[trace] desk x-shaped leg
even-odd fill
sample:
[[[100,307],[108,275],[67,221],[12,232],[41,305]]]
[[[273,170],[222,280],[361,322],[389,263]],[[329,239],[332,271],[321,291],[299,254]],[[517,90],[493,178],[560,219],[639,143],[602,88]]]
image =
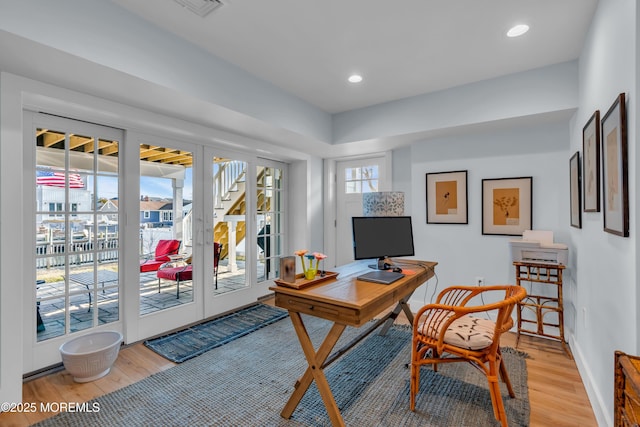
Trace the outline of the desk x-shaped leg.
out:
[[[303,376],[296,382],[294,391],[281,413],[282,418],[289,419],[314,379],[319,392],[322,398],[333,426],[341,426],[345,425],[326,378],[323,369],[342,355],[374,330],[383,325],[380,335],[384,336],[402,310],[404,311],[410,323],[413,324],[413,315],[407,303],[409,295],[399,301],[395,308],[385,316],[380,319],[343,348],[332,354],[331,353],[340,337],[346,328],[346,325],[335,323],[316,352],[299,312],[289,311],[290,317],[308,363],[308,366]]]
[[[384,319],[384,325],[379,335],[385,335],[389,329],[394,323],[401,311],[404,311],[409,323],[412,325],[413,323],[414,317],[407,302],[412,294],[411,294],[403,298],[399,301],[393,311],[388,314]]]
[[[345,329],[346,325],[335,323],[316,352],[299,312],[289,311],[290,317],[308,363],[308,367],[302,377],[296,382],[294,391],[281,413],[282,418],[289,419],[314,379],[319,392],[322,398],[333,426],[343,426],[345,425],[332,393],[330,387],[323,370],[323,365]]]

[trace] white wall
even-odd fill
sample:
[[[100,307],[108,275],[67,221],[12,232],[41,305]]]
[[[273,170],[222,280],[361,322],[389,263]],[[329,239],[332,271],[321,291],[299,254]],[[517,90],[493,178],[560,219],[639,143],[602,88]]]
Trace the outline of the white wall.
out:
[[[288,241],[290,252],[302,249],[320,252],[324,251],[324,237],[323,223],[324,213],[322,200],[323,196],[323,163],[321,158],[310,158],[306,160],[297,161],[290,164],[288,182],[289,186],[290,202],[288,207],[289,217],[289,231],[290,235]]]
[[[555,241],[565,242],[569,225],[568,202],[568,171],[569,159],[568,128],[566,124],[557,123],[540,126],[454,136],[415,143],[411,148],[412,198],[411,208],[417,259],[431,260],[439,263],[436,269],[438,280],[433,279],[415,293],[411,302],[414,309],[431,301],[431,297],[450,285],[459,284],[473,284],[476,276],[484,277],[486,285],[514,283],[515,279],[508,240],[518,237],[489,235],[482,235],[482,179],[532,176],[533,204],[533,229],[554,230]],[[453,171],[468,170],[468,224],[426,224],[426,173]]]
[[[626,92],[629,154],[630,237],[624,238],[603,232],[603,213],[583,213],[583,228],[570,230],[571,238],[578,250],[571,267],[577,271],[576,283],[578,320],[572,349],[600,425],[613,425],[613,359],[615,349],[639,355],[637,239],[638,209],[636,196],[638,185],[637,167],[638,159],[637,145],[638,55],[638,17],[637,2],[633,0],[600,0],[580,60],[580,102],[571,136],[572,151],[582,150],[582,128],[597,108],[603,117],[619,93]]]

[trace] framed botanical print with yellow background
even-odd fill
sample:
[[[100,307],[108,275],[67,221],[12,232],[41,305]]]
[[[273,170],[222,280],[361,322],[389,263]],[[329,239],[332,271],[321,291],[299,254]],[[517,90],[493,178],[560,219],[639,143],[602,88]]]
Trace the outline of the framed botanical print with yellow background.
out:
[[[532,229],[532,177],[520,177],[514,178],[482,179],[482,234],[505,235],[522,235],[524,231]]]
[[[467,179],[467,170],[462,171],[444,172],[426,174],[426,191],[427,223],[436,224],[468,224]]]

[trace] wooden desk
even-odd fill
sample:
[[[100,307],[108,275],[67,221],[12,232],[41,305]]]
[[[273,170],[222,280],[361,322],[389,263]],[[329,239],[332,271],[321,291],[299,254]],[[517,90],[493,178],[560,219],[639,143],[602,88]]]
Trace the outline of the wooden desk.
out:
[[[268,289],[275,291],[275,305],[288,310],[290,317],[308,363],[308,367],[302,377],[296,382],[294,391],[281,413],[282,418],[289,419],[314,379],[333,426],[341,426],[345,425],[323,371],[325,367],[337,359],[379,326],[384,325],[381,334],[385,333],[402,310],[412,323],[413,317],[407,302],[415,290],[434,275],[435,262],[412,260],[394,260],[407,275],[403,278],[389,285],[384,285],[356,280],[357,276],[369,270],[366,262],[356,262],[337,269],[339,277],[302,289],[295,289],[282,286],[273,286]],[[333,321],[334,323],[321,345],[315,350],[302,319],[301,313]],[[335,345],[347,326],[360,327],[372,319],[396,303],[396,307],[344,347],[331,354]],[[413,269],[414,274],[408,274]]]

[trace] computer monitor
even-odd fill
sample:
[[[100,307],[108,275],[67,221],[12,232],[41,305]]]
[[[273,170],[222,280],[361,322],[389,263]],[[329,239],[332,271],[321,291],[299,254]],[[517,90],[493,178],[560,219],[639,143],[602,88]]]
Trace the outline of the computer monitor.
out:
[[[377,259],[377,264],[369,267],[381,269],[385,258],[390,257],[412,256],[415,255],[413,238],[411,216],[390,216],[388,217],[352,217],[352,221],[354,256],[355,260],[370,259]]]

